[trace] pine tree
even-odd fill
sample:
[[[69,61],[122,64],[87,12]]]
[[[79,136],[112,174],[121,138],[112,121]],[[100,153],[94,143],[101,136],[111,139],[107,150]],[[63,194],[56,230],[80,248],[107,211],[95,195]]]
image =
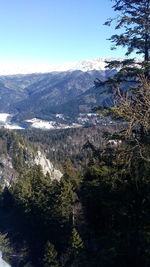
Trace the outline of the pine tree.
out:
[[[78,188],[80,184],[81,180],[79,179],[81,179],[78,172],[77,171],[73,166],[73,165],[70,159],[69,158],[66,162],[65,166],[64,167],[64,180],[65,180],[71,183],[74,190]]]
[[[80,267],[78,266],[84,266],[84,258],[85,254],[83,241],[82,240],[77,229],[75,228],[72,229],[71,244],[71,262],[74,264],[70,266]]]
[[[59,264],[57,258],[57,253],[55,249],[53,244],[48,241],[46,244],[45,249],[43,261],[43,266],[46,267],[59,267]]]
[[[10,242],[8,238],[7,234],[4,234],[0,233],[0,250],[3,254],[4,258],[8,260],[10,259],[13,251],[11,247]]]
[[[118,15],[116,19],[108,19],[105,24],[109,26],[115,21],[116,25],[115,30],[121,30],[121,33],[112,35],[110,39],[114,46],[111,48],[115,49],[119,46],[127,48],[126,56],[129,56],[133,52],[142,55],[143,59],[138,61],[134,58],[122,60],[116,60],[108,63],[108,68],[119,68],[116,74],[105,82],[96,81],[96,86],[107,85],[108,91],[111,89],[114,95],[114,107],[108,108],[99,108],[102,112],[103,115],[112,115],[113,117],[125,120],[129,125],[120,137],[123,138],[130,138],[138,149],[140,155],[144,158],[144,157],[149,160],[149,156],[147,157],[143,156],[143,142],[149,142],[148,131],[149,133],[150,115],[150,40],[150,0],[112,0],[114,4],[113,9]]]
[[[73,196],[74,194],[73,189],[71,183],[63,178],[62,178],[60,183],[61,187],[60,202],[60,212],[62,216],[64,221],[68,221],[69,222],[72,216],[73,200]]]
[[[77,228],[73,228],[72,233],[72,247],[75,253],[75,255],[78,255],[83,248],[84,247],[83,242],[77,230],[75,229]]]
[[[119,84],[123,82],[137,82],[138,80],[137,74],[142,74],[150,80],[150,0],[112,0],[114,3],[113,7],[114,11],[118,14],[117,18],[111,18],[106,21],[105,25],[111,26],[113,22],[117,23],[115,27],[116,31],[121,29],[121,33],[112,35],[109,40],[113,43],[112,50],[120,46],[127,49],[126,54],[124,55],[128,56],[134,52],[138,54],[142,55],[143,59],[142,61],[138,61],[133,58],[129,59],[122,60],[118,60],[107,62],[110,69],[119,68],[119,71],[113,76],[115,77],[108,79],[106,83],[109,87],[114,88]],[[95,84],[97,86],[105,84],[98,80]]]

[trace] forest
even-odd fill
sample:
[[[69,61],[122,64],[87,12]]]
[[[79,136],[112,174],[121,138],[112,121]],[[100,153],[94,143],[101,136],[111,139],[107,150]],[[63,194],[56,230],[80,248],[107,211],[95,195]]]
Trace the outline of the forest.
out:
[[[0,248],[3,252],[4,257],[13,267],[89,267],[110,267],[123,266],[148,267],[150,262],[150,142],[150,0],[113,0],[113,8],[117,15],[115,19],[111,18],[104,24],[109,27],[114,22],[117,30],[121,30],[110,38],[114,50],[119,46],[126,48],[126,59],[107,62],[109,68],[119,70],[106,81],[96,80],[95,87],[107,86],[109,92],[112,91],[114,95],[114,107],[97,107],[100,116],[110,116],[115,123],[109,127],[95,127],[80,129],[72,129],[49,132],[35,131],[24,131],[13,134],[1,132],[0,144],[5,153],[8,149],[12,153],[12,141],[15,135],[14,166],[18,172],[18,179],[9,187],[1,187],[0,192]],[[27,144],[31,146],[33,151],[37,147],[41,147],[56,166],[62,170],[63,176],[60,181],[51,178],[49,174],[44,175],[40,166],[26,167],[21,149],[17,142],[21,142],[22,147]],[[138,62],[135,58],[128,58],[133,52],[142,57]],[[22,163],[20,163],[21,155],[22,155]]]

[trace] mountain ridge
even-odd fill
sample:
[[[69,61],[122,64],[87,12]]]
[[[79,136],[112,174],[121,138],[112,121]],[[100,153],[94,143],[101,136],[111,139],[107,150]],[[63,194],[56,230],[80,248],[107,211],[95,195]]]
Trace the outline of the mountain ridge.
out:
[[[1,103],[0,108],[0,112],[3,113],[13,114],[11,121],[13,123],[13,127],[16,127],[16,122],[19,123],[19,127],[27,127],[26,122],[35,118],[43,120],[54,121],[59,124],[66,123],[70,126],[70,124],[78,121],[73,119],[79,117],[79,113],[90,113],[95,106],[104,105],[110,106],[112,102],[112,96],[103,92],[103,86],[99,89],[95,89],[94,82],[97,78],[104,81],[109,77],[111,77],[117,72],[114,70],[104,69],[105,59],[99,59],[89,60],[78,62],[78,66],[74,65],[74,70],[52,72],[46,73],[22,74],[14,75],[0,76],[0,99]],[[57,113],[65,115],[66,121],[58,120],[56,117]],[[84,71],[77,69],[76,68],[84,69]],[[10,127],[10,124],[6,126]]]
[[[85,72],[95,70],[105,70],[106,65],[105,61],[120,60],[122,59],[120,58],[92,58],[94,59],[89,59],[76,61],[62,64],[52,64],[44,63],[46,64],[40,63],[19,63],[21,62],[15,63],[11,63],[13,62],[7,63],[1,63],[0,68],[0,76],[10,75],[29,74],[40,73],[59,72],[79,70],[80,70]]]

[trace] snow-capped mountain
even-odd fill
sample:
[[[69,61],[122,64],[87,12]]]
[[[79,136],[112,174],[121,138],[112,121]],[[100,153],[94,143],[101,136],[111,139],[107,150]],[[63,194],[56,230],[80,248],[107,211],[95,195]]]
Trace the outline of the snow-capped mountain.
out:
[[[32,63],[28,63],[30,64],[24,63],[12,63],[6,62],[8,63],[2,63],[1,61],[0,68],[0,75],[9,75],[22,74],[41,73],[53,72],[55,71],[60,72],[65,71],[80,70],[85,72],[95,70],[104,70],[106,65],[105,61],[107,60],[110,61],[115,59],[113,58],[94,58],[96,59],[82,60],[73,62],[62,64],[52,64]]]

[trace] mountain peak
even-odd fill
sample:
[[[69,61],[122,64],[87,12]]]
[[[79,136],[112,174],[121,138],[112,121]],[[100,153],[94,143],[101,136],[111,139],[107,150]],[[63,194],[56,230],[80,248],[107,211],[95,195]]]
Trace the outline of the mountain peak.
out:
[[[82,60],[78,61],[61,64],[50,64],[32,63],[28,63],[30,64],[24,63],[1,63],[0,68],[0,75],[8,75],[25,74],[38,73],[57,72],[67,71],[80,70],[86,72],[86,71],[99,70],[104,70],[106,65],[105,61],[107,60],[110,61],[115,59],[113,58],[96,58],[92,59]]]

